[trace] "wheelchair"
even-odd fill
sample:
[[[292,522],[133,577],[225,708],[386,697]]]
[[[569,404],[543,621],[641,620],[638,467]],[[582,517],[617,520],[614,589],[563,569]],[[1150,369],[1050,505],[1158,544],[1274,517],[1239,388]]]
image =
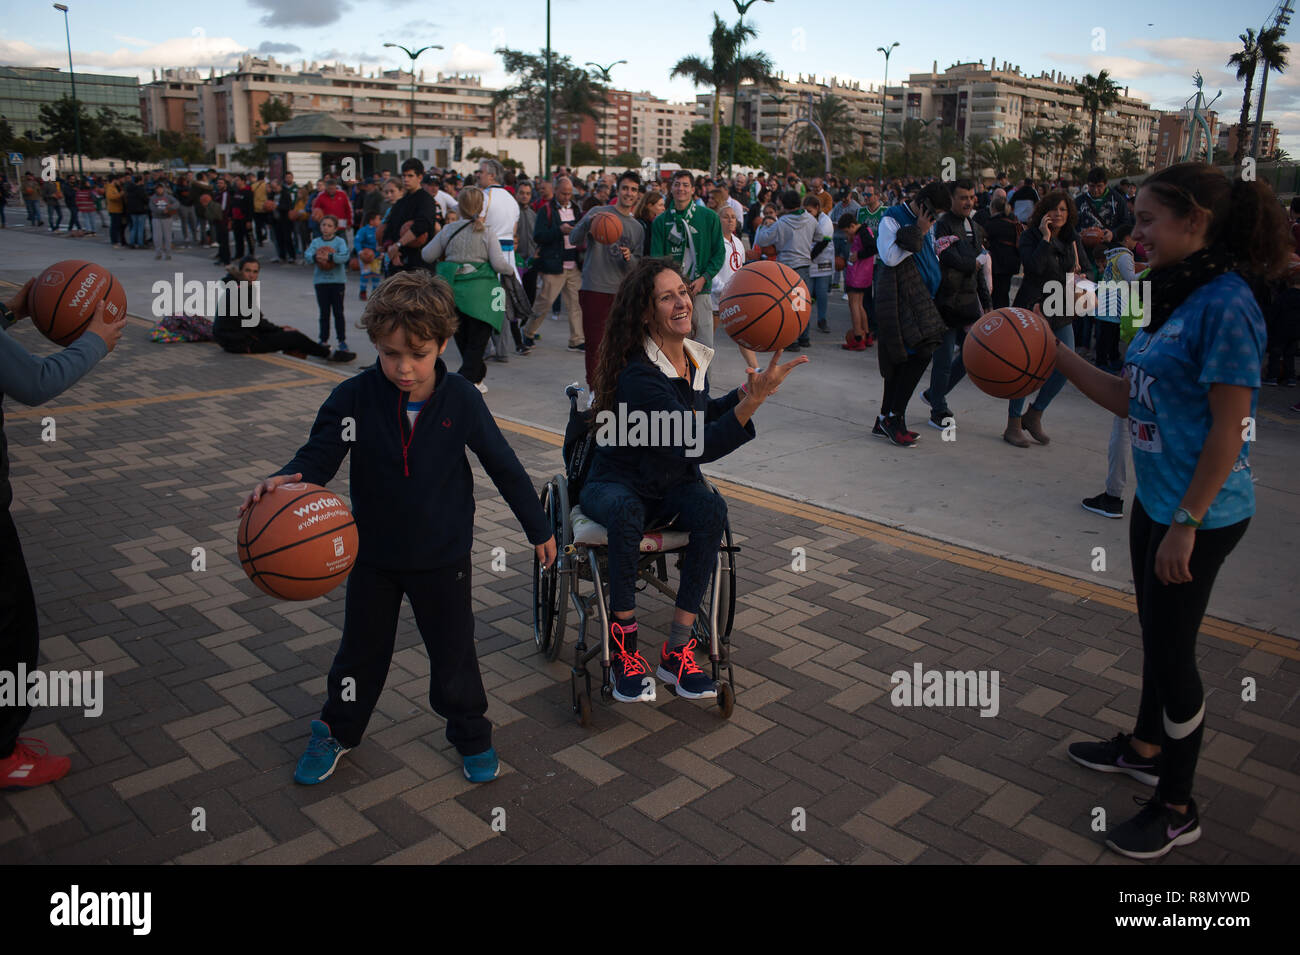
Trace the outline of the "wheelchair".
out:
[[[536,647],[551,662],[561,657],[569,608],[576,614],[577,638],[571,668],[572,709],[583,728],[592,725],[592,675],[588,665],[599,656],[602,675],[599,700],[607,706],[614,700],[610,672],[607,541],[605,528],[583,515],[569,489],[581,486],[595,449],[595,432],[591,425],[591,412],[578,409],[579,384],[567,386],[570,414],[563,447],[564,472],[555,474],[539,494],[557,544],[557,559],[546,569],[533,557],[533,622]],[[717,704],[722,718],[729,719],[734,709],[734,674],[730,657],[730,639],[735,613],[735,547],[727,521],[712,576],[692,631],[699,647],[707,647],[712,679],[718,684]],[[676,554],[675,566],[680,567],[689,532],[674,529],[670,523],[643,532],[637,569],[637,593],[653,588],[674,602],[678,594],[668,583],[668,556]],[[598,624],[600,639],[588,643],[589,627]],[[714,485],[704,482],[713,493],[719,493]]]

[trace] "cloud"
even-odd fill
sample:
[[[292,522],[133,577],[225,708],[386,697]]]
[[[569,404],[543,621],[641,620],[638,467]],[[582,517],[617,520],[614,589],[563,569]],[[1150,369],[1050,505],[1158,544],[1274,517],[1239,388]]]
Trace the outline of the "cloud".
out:
[[[112,38],[120,42],[138,46],[150,46],[152,41],[121,35],[114,35]]]
[[[111,51],[73,50],[73,60],[77,71],[89,69],[110,73],[140,75],[147,77],[154,68],[171,66],[220,67],[234,67],[247,47],[230,37],[208,37],[198,28],[193,35],[171,38],[140,49],[121,48]],[[21,41],[0,40],[0,61],[13,66],[48,67],[67,67],[67,50],[61,46],[40,48]]]
[[[301,48],[294,44],[265,41],[260,44],[255,51],[260,54],[289,54],[301,52]]]
[[[315,27],[324,26],[337,22],[351,6],[346,0],[249,0],[251,5],[269,11],[261,18],[260,23],[265,26],[298,26]]]
[[[502,67],[498,57],[493,53],[475,50],[462,42],[457,42],[452,48],[441,68],[445,72],[483,74],[501,71]]]

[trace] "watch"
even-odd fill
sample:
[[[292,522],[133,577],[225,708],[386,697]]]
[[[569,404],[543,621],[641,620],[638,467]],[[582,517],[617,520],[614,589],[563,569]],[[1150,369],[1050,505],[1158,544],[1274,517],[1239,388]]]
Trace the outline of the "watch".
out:
[[[1194,529],[1201,527],[1203,521],[1195,519],[1187,509],[1180,506],[1175,511],[1173,515],[1173,523],[1179,525],[1187,526]]]

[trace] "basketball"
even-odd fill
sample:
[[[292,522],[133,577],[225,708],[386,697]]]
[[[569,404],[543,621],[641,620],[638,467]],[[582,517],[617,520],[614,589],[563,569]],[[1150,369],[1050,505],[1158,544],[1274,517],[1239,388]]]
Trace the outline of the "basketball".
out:
[[[276,207],[275,201],[268,199],[262,203],[262,211],[265,213],[271,213],[275,211]]]
[[[1014,307],[1005,307],[987,313],[973,325],[964,342],[962,356],[968,377],[985,393],[996,398],[1012,398],[1025,397],[1039,389],[1054,369],[1055,353],[1053,334],[1046,320],[1030,310]]]
[[[845,258],[841,256],[836,256],[834,262],[835,270],[841,272],[845,270],[847,264]]]
[[[1104,230],[1099,227],[1090,227],[1085,229],[1081,230],[1080,235],[1086,248],[1092,249],[1099,245],[1103,242]]]
[[[358,548],[358,534],[352,514],[341,498],[332,491],[314,484],[288,483],[268,492],[245,511],[237,533],[237,550],[244,573],[265,593],[282,600],[308,600],[326,594],[347,577],[355,561]]]
[[[311,213],[312,220],[318,223],[322,220],[325,214],[324,210],[318,207],[314,207]]]
[[[210,204],[212,200],[212,198],[210,194],[206,192],[199,194],[198,203],[202,206],[206,206]]]
[[[719,318],[722,327],[739,346],[761,352],[771,352],[788,347],[807,329],[810,316],[810,297],[807,287],[795,271],[775,261],[757,261],[745,265],[735,272],[727,284],[719,305]]]
[[[622,236],[623,225],[616,213],[605,211],[597,211],[594,215],[589,231],[592,237],[596,242],[607,245],[611,245],[618,242]]]
[[[359,253],[359,257],[362,262],[369,264],[373,262],[375,258],[375,251],[364,247]]]
[[[127,301],[123,287],[106,268],[84,260],[65,260],[51,265],[42,272],[30,290],[28,307],[37,328],[47,339],[61,346],[69,345],[81,336],[93,320],[95,308],[99,301],[105,300],[105,320],[113,321],[126,316]]]

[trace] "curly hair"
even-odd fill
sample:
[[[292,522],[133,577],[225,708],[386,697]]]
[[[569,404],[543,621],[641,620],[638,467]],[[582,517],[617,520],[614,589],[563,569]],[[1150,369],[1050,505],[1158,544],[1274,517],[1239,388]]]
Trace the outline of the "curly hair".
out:
[[[641,350],[648,331],[648,320],[652,311],[655,285],[660,272],[671,271],[684,281],[678,262],[670,258],[642,258],[624,278],[615,294],[599,349],[592,385],[594,395],[593,408],[597,413],[614,407],[618,378],[630,359]]]
[[[372,344],[401,326],[409,337],[441,343],[453,337],[459,322],[453,291],[445,280],[424,269],[396,273],[383,281],[371,295],[357,326],[366,331]]]
[[[1040,228],[1041,222],[1045,215],[1056,208],[1063,201],[1067,204],[1067,219],[1059,231],[1058,236],[1067,245],[1074,242],[1078,216],[1076,204],[1066,191],[1057,189],[1049,192],[1043,196],[1034,208],[1025,228],[1035,230]]]

